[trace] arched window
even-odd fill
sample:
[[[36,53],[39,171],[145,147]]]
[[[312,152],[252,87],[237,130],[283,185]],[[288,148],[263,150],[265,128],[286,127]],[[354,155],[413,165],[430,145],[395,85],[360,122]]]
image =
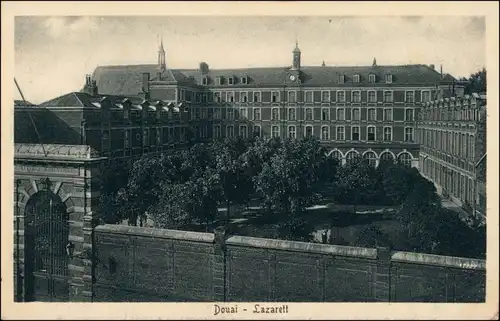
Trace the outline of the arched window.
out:
[[[363,159],[367,160],[370,165],[371,166],[375,167],[376,165],[377,155],[372,151],[368,151],[363,155]]]
[[[357,152],[353,151],[349,151],[346,155],[346,163],[351,164],[356,162],[359,155]]]
[[[402,152],[398,157],[398,161],[402,163],[403,165],[407,166],[411,166],[412,160],[412,156],[407,152]]]
[[[394,163],[394,157],[391,153],[387,152],[383,152],[380,156],[380,161],[386,163]]]
[[[334,151],[330,154],[330,157],[337,159],[340,163],[342,159],[342,155],[340,151],[336,150]]]

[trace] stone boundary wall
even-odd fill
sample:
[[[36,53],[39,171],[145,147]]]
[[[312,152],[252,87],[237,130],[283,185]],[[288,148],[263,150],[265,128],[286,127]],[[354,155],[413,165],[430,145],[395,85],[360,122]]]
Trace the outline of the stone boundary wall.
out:
[[[222,228],[216,229],[215,234],[113,225],[102,225],[95,228],[95,301],[121,302],[126,301],[232,301],[343,302],[430,302],[484,302],[486,274],[484,260],[395,251],[384,248],[374,249],[237,236],[231,236]]]

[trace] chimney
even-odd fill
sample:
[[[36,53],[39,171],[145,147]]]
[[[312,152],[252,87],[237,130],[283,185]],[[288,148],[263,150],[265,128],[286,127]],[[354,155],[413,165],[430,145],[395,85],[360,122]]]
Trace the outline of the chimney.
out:
[[[149,93],[149,88],[150,74],[148,73],[143,73],[142,76],[142,91],[146,93]]]
[[[440,71],[441,79],[443,78],[443,68],[441,63],[440,67]]]
[[[163,74],[160,72],[158,72],[157,75],[157,80],[161,81],[162,79],[161,75]]]
[[[91,92],[93,96],[97,96],[98,94],[98,87],[96,81],[97,80],[94,80],[92,81]]]
[[[199,69],[202,75],[203,74],[208,74],[209,72],[209,65],[207,63],[203,62],[202,61],[199,65]]]
[[[325,61],[322,62],[322,67],[323,67],[327,66],[325,65]]]

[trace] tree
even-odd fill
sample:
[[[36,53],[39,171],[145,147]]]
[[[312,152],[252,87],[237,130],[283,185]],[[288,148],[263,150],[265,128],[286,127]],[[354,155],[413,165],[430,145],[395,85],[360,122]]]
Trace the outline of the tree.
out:
[[[215,168],[220,178],[220,182],[226,205],[226,219],[229,223],[230,215],[230,208],[232,204],[245,204],[253,190],[253,189],[247,168],[247,164],[244,160],[244,155],[248,148],[248,142],[238,138],[234,139],[227,139],[223,141],[217,141],[212,146],[213,152],[215,156]]]
[[[200,223],[205,225],[205,231],[208,231],[208,225],[216,218],[217,212],[217,205],[221,195],[219,177],[213,168],[207,167],[202,171],[198,171],[197,174],[192,176],[190,180],[183,182],[166,182],[161,185],[161,193],[158,203],[151,206],[148,210],[158,228],[178,228],[189,223]]]
[[[484,67],[483,69],[472,74],[467,78],[464,77],[459,80],[463,81],[467,81],[464,89],[465,94],[479,93],[483,93],[486,92],[487,88],[486,77],[486,70]]]
[[[373,167],[363,160],[359,158],[357,158],[338,169],[335,186],[335,199],[342,204],[351,204],[355,214],[357,205],[365,201],[370,195],[374,193],[373,188],[376,184],[376,173]]]
[[[304,139],[299,140],[287,139],[276,145],[276,153],[269,158],[267,162],[262,164],[262,169],[253,179],[256,189],[260,194],[269,213],[277,215],[280,219],[279,227],[281,236],[286,239],[292,239],[296,238],[307,239],[310,233],[304,233],[307,229],[307,225],[302,216],[304,209],[320,199],[318,191],[321,178],[321,164],[325,163],[326,155],[318,140]]]
[[[371,248],[379,246],[384,247],[393,247],[390,241],[389,236],[385,233],[378,227],[372,224],[365,226],[365,227],[359,231],[355,242],[355,246],[364,247],[369,247]]]

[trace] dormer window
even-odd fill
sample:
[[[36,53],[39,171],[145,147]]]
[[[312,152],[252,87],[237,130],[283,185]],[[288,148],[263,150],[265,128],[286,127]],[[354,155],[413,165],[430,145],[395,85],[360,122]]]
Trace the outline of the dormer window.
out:
[[[234,78],[233,77],[229,77],[228,80],[228,84],[230,85],[234,85]]]
[[[221,78],[220,76],[216,78],[216,84],[220,86],[221,84],[222,86],[223,82],[222,76]]]
[[[386,74],[385,77],[385,82],[388,83],[392,83],[392,75],[390,74]]]
[[[345,76],[344,75],[340,75],[338,80],[339,84],[344,84],[345,80]]]
[[[206,76],[205,75],[202,79],[202,85],[208,85],[208,77]]]
[[[353,82],[355,83],[359,83],[360,81],[360,75],[357,74],[353,76]]]
[[[244,77],[241,77],[241,83],[243,84],[247,84],[248,82],[248,80],[246,76],[242,76]]]
[[[374,74],[370,74],[369,77],[369,82],[371,83],[375,83],[376,81],[376,75]]]

